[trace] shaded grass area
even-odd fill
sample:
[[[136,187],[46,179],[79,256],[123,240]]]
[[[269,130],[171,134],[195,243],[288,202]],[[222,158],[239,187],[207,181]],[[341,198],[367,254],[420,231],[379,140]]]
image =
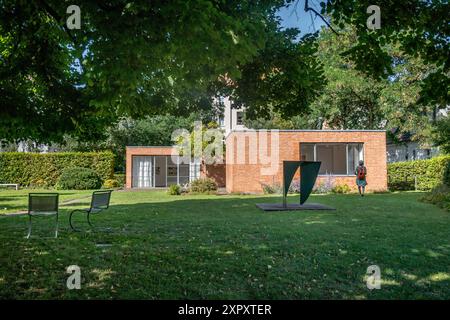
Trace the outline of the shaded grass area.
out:
[[[278,202],[281,198],[274,196],[169,196],[161,192],[113,192],[111,210],[92,218],[99,231],[89,231],[84,217],[80,215],[75,220],[76,225],[87,232],[72,233],[68,230],[68,210],[88,205],[89,199],[80,204],[71,204],[62,209],[60,238],[52,239],[53,220],[36,219],[32,238],[26,241],[26,216],[0,216],[0,297],[43,299],[53,298],[74,299],[99,298],[176,299],[180,298],[209,299],[450,299],[450,214],[434,206],[418,202],[419,193],[371,194],[363,198],[353,195],[313,195],[310,200],[335,207],[336,211],[309,211],[263,212],[254,206],[260,202]],[[368,266],[374,264],[381,267],[382,286],[380,290],[367,290],[365,275]],[[66,268],[70,265],[77,265],[81,268],[82,290],[67,290],[66,285]],[[296,201],[298,197],[292,196],[291,201]]]
[[[59,190],[37,189],[22,189],[17,191],[15,190],[4,190],[0,190],[0,215],[6,213],[14,213],[18,212],[27,211],[28,199],[28,194],[31,192],[55,192],[60,194],[60,204],[64,205],[67,202],[78,199],[88,197],[93,192],[88,190],[86,191]]]

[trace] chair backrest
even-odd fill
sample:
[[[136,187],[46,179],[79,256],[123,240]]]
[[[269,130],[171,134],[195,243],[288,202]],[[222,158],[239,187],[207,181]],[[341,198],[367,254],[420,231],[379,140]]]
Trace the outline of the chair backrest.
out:
[[[106,190],[104,191],[97,191],[93,192],[91,203],[91,210],[92,208],[99,209],[107,209],[109,206],[111,194],[112,190]]]
[[[29,193],[28,212],[58,212],[59,198],[59,193]]]

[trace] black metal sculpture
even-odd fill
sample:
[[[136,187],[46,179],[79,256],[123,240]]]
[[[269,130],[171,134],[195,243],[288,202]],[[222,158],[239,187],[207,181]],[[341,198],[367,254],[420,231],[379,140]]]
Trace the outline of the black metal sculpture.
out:
[[[314,186],[320,168],[321,162],[307,161],[283,161],[283,207],[287,208],[287,195],[293,178],[298,168],[300,168],[300,204],[303,205],[308,198]]]

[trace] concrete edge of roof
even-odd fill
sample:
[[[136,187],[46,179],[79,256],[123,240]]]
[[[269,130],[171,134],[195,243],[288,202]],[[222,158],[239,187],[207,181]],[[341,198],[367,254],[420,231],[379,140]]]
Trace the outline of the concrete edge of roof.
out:
[[[251,132],[266,131],[270,131],[274,130],[278,132],[382,132],[386,133],[386,130],[374,129],[369,130],[359,129],[350,129],[346,130],[340,129],[335,130],[329,129],[322,130],[316,129],[257,129],[246,129],[242,130],[231,130],[225,137],[226,140],[232,133],[242,133]]]
[[[126,146],[126,148],[131,148],[129,149],[134,148],[172,148],[176,147],[175,145],[171,146],[152,146],[140,145],[138,146]]]

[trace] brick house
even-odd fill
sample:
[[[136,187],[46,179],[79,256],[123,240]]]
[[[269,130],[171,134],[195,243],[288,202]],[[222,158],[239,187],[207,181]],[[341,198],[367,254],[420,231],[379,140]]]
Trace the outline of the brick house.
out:
[[[282,178],[282,160],[305,160],[322,162],[317,184],[331,178],[335,184],[346,184],[354,188],[355,184],[354,170],[359,160],[364,160],[367,169],[368,191],[381,191],[387,189],[386,133],[381,130],[276,130],[272,131],[260,130],[230,131],[225,140],[226,152],[224,164],[209,165],[193,160],[189,163],[179,163],[176,147],[126,147],[126,188],[149,188],[166,187],[172,184],[183,184],[200,177],[211,177],[222,187],[226,187],[227,192],[262,193],[264,184],[281,184]]]

